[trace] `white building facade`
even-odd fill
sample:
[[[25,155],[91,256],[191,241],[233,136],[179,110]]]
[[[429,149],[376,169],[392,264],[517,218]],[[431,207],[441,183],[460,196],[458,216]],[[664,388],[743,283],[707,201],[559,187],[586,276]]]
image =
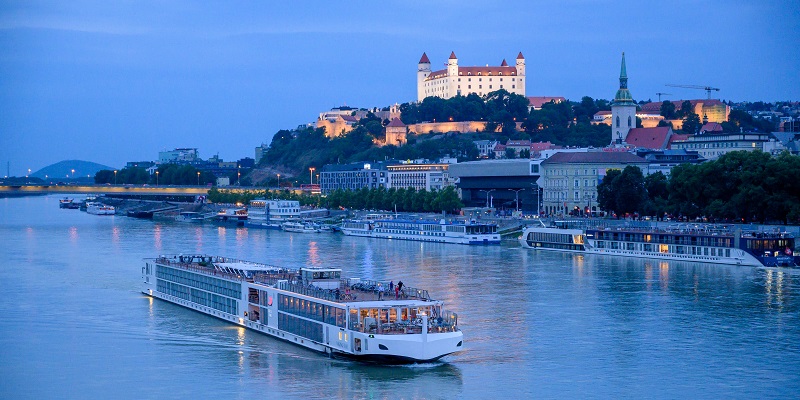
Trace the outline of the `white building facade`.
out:
[[[460,67],[456,55],[452,51],[445,69],[432,72],[430,60],[424,52],[418,64],[417,80],[418,84],[418,101],[431,96],[447,99],[460,95],[465,96],[472,93],[482,96],[497,90],[504,89],[508,92],[525,96],[526,91],[525,84],[525,59],[521,52],[517,56],[515,66],[509,66],[504,59],[500,66],[490,66],[480,67],[476,66]]]

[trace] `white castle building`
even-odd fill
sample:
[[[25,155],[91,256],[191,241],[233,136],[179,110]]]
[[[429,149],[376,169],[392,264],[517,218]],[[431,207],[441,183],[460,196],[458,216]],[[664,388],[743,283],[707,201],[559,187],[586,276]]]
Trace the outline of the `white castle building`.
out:
[[[432,96],[448,99],[459,95],[466,96],[471,93],[475,93],[481,96],[500,89],[504,89],[508,92],[525,96],[525,59],[521,52],[517,55],[515,67],[509,66],[504,58],[500,66],[479,66],[459,67],[456,55],[452,51],[444,70],[431,71],[431,63],[424,52],[419,62],[417,78],[418,84],[418,102],[427,97]]]

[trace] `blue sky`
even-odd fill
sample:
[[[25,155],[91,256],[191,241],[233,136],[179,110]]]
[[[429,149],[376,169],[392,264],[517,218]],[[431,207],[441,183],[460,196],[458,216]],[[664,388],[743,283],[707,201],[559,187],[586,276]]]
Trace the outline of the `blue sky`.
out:
[[[134,1],[105,2],[75,0],[64,2],[10,1],[0,2],[0,160],[4,176],[7,160],[14,176],[66,159],[82,159],[119,167],[127,161],[154,160],[159,150],[177,147],[198,147],[203,158],[219,153],[226,161],[253,155],[254,147],[269,140],[277,130],[313,121],[319,112],[338,105],[379,106],[416,100],[416,64],[424,50],[436,69],[455,50],[461,65],[498,65],[504,57],[511,62],[520,50],[527,57],[527,95],[611,98],[616,91],[621,51],[626,51],[630,90],[636,100],[657,98],[655,92],[672,92],[671,98],[703,98],[706,92],[664,87],[666,83],[709,85],[721,88],[718,97],[728,100],[800,100],[800,56],[796,55],[800,36],[800,8],[797,1],[679,0],[668,2],[585,0],[476,2],[472,1],[234,2]]]

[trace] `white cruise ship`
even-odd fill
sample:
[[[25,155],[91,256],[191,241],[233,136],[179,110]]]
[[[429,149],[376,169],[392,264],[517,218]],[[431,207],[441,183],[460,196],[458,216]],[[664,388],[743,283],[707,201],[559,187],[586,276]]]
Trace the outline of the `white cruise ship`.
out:
[[[87,202],[86,205],[86,211],[88,214],[99,215],[114,215],[116,211],[115,207],[97,202]]]
[[[448,222],[444,220],[436,221],[418,220],[386,219],[384,220],[349,220],[342,223],[341,230],[345,235],[381,238],[386,239],[396,239],[473,245],[482,244],[499,244],[501,239],[497,229],[497,225],[472,222]]]
[[[445,310],[443,302],[431,299],[426,290],[404,286],[393,292],[377,292],[378,282],[342,278],[340,268],[303,268],[295,271],[263,264],[207,255],[169,255],[145,260],[142,270],[143,293],[307,348],[331,355],[389,363],[429,362],[463,349],[463,336],[455,313]]]
[[[665,227],[625,227],[577,229],[554,227],[529,227],[524,230],[519,242],[524,247],[539,250],[547,250],[567,252],[580,252],[616,256],[714,263],[718,264],[760,266],[800,266],[800,257],[794,254],[795,239],[791,234],[784,232],[763,232],[743,231],[730,226],[695,224],[683,224]]]
[[[320,208],[301,207],[299,201],[293,200],[275,200],[255,199],[250,201],[248,209],[249,215],[245,225],[248,227],[272,229],[282,229],[281,226],[284,222],[326,217],[329,213],[328,209]]]

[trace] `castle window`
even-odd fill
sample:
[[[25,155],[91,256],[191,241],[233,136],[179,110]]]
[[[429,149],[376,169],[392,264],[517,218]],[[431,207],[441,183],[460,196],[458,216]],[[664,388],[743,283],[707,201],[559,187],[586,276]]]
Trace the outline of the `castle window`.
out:
[[[502,72],[499,72],[498,75],[502,76],[503,75]]]
[[[471,78],[468,78],[468,81],[471,82]]]
[[[468,85],[468,89],[471,89],[471,85]]]
[[[620,125],[620,120],[618,115],[616,118],[616,126],[619,127]]]
[[[628,127],[632,126],[631,125],[631,118],[632,117],[628,116]]]
[[[489,78],[490,83],[492,80],[492,78]]]
[[[482,81],[482,78],[479,78],[479,81]],[[480,73],[479,72],[479,74],[480,74]]]
[[[482,85],[479,85],[479,89],[482,89]]]
[[[468,76],[471,76],[471,72],[468,72]]]
[[[492,85],[489,85],[489,89],[492,89]]]
[[[488,71],[488,76],[491,76],[492,75],[491,70],[489,73]]]
[[[463,75],[463,72],[459,71],[459,76]]]
[[[515,75],[515,72],[512,71],[512,75]]]
[[[503,85],[500,85],[500,89],[503,89]]]
[[[476,75],[481,76],[481,72],[477,72],[479,73]]]
[[[512,85],[512,89],[515,89],[515,85]]]
[[[458,82],[462,81],[461,80],[461,78],[458,78]]]

